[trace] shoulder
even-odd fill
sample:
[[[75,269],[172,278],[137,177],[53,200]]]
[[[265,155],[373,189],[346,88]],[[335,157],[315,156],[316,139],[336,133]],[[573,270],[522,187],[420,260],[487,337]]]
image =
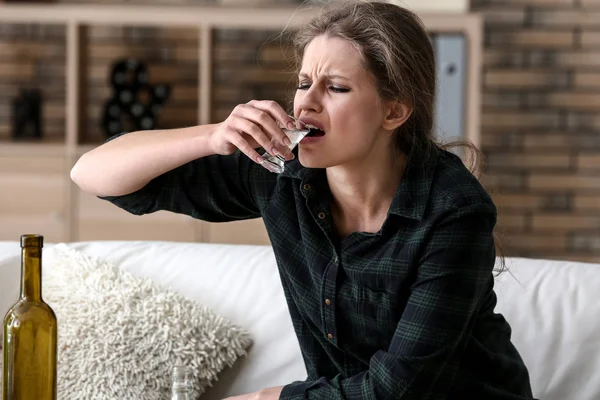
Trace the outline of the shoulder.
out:
[[[470,210],[474,212],[490,213],[496,216],[497,210],[491,197],[481,183],[465,165],[460,157],[455,154],[445,150],[438,150],[438,157],[437,162],[433,176],[430,197],[430,206],[433,212],[446,211],[457,211],[461,210],[466,212]]]

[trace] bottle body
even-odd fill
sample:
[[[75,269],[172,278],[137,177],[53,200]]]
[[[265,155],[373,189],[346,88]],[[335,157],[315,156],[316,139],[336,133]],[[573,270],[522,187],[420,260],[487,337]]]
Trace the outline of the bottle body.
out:
[[[41,250],[43,239],[37,235],[25,235],[21,238],[22,252],[22,264],[21,295],[18,301],[6,314],[3,327],[4,331],[3,362],[4,366],[2,400],[56,400],[57,342],[57,320],[55,314],[49,305],[44,302],[41,296]]]

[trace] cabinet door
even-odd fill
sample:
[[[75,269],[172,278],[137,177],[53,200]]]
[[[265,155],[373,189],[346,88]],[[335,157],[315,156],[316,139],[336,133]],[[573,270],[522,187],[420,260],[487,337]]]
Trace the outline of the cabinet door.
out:
[[[0,240],[18,240],[21,235],[27,233],[43,234],[46,242],[59,242],[68,240],[67,231],[68,216],[66,211],[67,197],[67,174],[66,161],[65,157],[15,156],[1,155],[0,160]]]
[[[78,215],[76,219],[76,240],[82,241],[99,240],[136,240],[195,241],[195,232],[193,219],[189,217],[164,211],[157,212],[149,215],[137,216],[131,214],[104,200],[78,190],[77,198],[78,208]]]

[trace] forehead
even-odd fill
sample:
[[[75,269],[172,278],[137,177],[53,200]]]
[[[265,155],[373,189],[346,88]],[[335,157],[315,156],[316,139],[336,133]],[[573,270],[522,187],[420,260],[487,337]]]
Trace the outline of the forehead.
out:
[[[347,40],[339,38],[333,38],[322,35],[313,39],[306,48],[302,60],[302,72],[308,74],[320,74],[331,73],[351,75],[366,72],[363,65],[361,53],[354,44]]]

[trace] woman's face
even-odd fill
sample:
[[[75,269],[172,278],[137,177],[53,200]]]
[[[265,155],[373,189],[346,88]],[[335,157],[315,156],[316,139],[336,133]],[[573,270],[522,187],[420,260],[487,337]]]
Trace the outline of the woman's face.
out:
[[[363,65],[360,53],[352,43],[344,39],[319,36],[312,40],[305,50],[294,101],[294,116],[323,130],[323,135],[305,137],[299,146],[299,160],[303,166],[311,168],[323,168],[341,165],[361,164],[361,160],[367,162],[372,157],[377,157],[376,153],[389,149],[391,137],[382,126],[387,113],[382,104],[375,85],[375,78]]]

